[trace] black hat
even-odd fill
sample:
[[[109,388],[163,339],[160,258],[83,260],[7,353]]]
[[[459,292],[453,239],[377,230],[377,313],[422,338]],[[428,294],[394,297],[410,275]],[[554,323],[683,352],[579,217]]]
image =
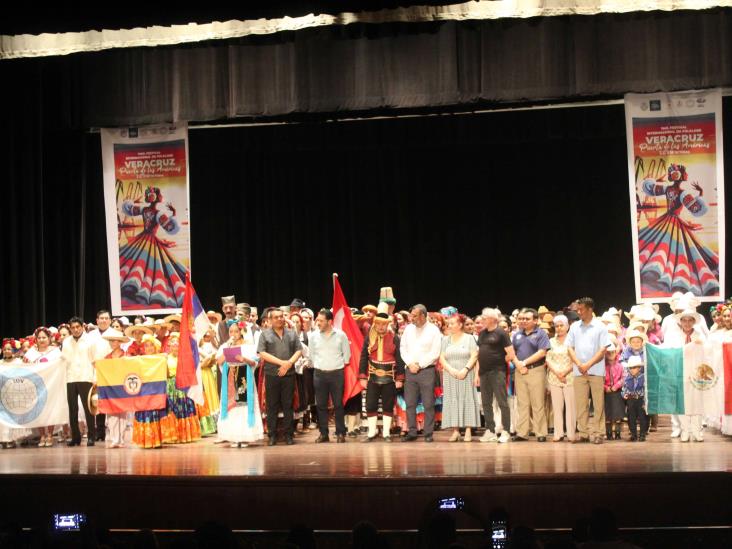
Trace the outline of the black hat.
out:
[[[298,298],[294,298],[291,303],[290,305],[291,309],[292,307],[299,308],[304,308],[306,303],[302,300]]]

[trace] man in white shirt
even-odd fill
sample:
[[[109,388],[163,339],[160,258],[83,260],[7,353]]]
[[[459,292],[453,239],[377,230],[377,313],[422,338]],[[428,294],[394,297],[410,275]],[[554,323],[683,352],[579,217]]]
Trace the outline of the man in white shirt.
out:
[[[406,377],[404,392],[407,409],[407,417],[409,432],[403,440],[409,442],[417,439],[416,407],[420,396],[424,407],[424,442],[433,442],[433,435],[435,411],[435,365],[440,355],[442,335],[437,327],[427,321],[427,311],[424,305],[419,304],[413,306],[410,311],[413,322],[406,327],[402,336],[400,346],[401,356],[405,363]]]
[[[83,320],[78,317],[73,317],[69,322],[70,335],[63,341],[62,356],[66,364],[67,390],[67,401],[69,409],[69,422],[72,433],[71,439],[66,445],[71,446],[80,446],[81,436],[78,421],[78,399],[81,398],[86,420],[88,433],[87,446],[94,446],[96,437],[95,420],[88,407],[88,398],[94,377],[94,368],[92,363],[94,359],[94,346],[93,342],[84,331]]]
[[[93,361],[102,359],[108,355],[111,351],[111,347],[108,341],[102,337],[110,329],[112,320],[110,311],[104,309],[97,311],[96,320],[96,324],[97,328],[87,333],[87,337],[93,342]],[[104,441],[106,433],[106,415],[100,413],[95,416],[96,436],[96,441]]]
[[[333,401],[337,443],[346,443],[346,428],[344,419],[343,396],[345,379],[344,374],[344,367],[350,360],[351,353],[348,339],[345,333],[333,327],[333,315],[330,310],[324,309],[318,313],[316,321],[318,329],[309,336],[309,350],[314,369],[314,382],[315,398],[318,414],[318,424],[320,431],[320,436],[316,439],[316,443],[329,442],[328,421],[328,403],[329,399]]]

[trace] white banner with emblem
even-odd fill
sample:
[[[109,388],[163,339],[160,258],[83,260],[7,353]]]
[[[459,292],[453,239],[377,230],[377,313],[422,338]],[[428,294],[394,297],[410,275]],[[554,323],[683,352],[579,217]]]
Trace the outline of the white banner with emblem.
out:
[[[67,424],[69,420],[66,392],[66,367],[62,360],[52,362],[26,365],[20,364],[5,368],[0,368],[0,424],[13,428],[33,428]]]

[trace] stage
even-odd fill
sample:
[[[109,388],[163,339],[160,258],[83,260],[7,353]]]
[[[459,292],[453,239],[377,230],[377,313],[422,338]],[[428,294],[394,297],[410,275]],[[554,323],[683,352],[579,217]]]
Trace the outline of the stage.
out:
[[[496,505],[507,508],[513,524],[528,524],[537,528],[571,528],[577,518],[597,506],[608,506],[618,513],[620,527],[727,526],[732,523],[729,496],[732,491],[732,438],[706,432],[704,443],[683,443],[669,437],[668,418],[662,418],[661,428],[644,443],[614,440],[603,445],[523,442],[509,444],[448,442],[450,432],[437,432],[433,444],[421,442],[365,443],[350,438],[346,444],[315,444],[316,430],[297,437],[295,446],[259,444],[237,450],[208,438],[196,443],[154,450],[90,448],[85,447],[21,448],[0,451],[0,473],[8,514],[25,526],[54,513],[83,511],[92,519],[111,528],[193,529],[204,520],[226,521],[233,529],[266,531],[286,529],[298,521],[318,530],[348,530],[357,520],[369,519],[382,529],[404,531],[418,528],[421,515],[440,497],[465,497],[467,513],[484,519]],[[459,519],[460,528],[480,528],[480,522],[466,515]]]

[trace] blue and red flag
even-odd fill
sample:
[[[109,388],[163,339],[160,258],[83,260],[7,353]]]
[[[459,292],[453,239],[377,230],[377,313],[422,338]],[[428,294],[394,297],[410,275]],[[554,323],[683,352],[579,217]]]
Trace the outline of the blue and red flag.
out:
[[[177,370],[176,375],[176,387],[181,390],[187,391],[188,396],[198,404],[202,406],[204,402],[203,393],[203,388],[199,363],[198,341],[209,328],[210,324],[205,312],[190,281],[189,275],[187,272],[181,320],[181,328]]]

